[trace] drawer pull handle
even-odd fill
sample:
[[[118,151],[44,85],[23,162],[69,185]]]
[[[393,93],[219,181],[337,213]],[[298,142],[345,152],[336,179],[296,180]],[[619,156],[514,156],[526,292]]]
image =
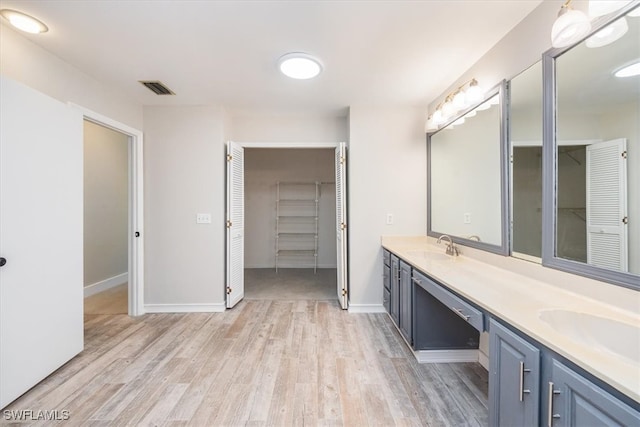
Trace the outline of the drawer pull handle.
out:
[[[557,390],[554,390],[554,386],[553,382],[549,382],[548,385],[548,424],[547,422],[548,427],[552,427],[554,419],[559,419],[561,415],[557,414],[553,414],[553,396],[561,392]]]
[[[524,368],[524,362],[520,361],[519,377],[520,381],[519,390],[519,402],[523,402],[525,392],[527,394],[531,393],[529,389],[524,389],[524,374],[525,372],[529,372],[532,370]]]
[[[463,313],[463,309],[457,308],[452,307],[452,309],[458,316],[462,318],[466,321],[468,322],[470,318],[470,316]]]

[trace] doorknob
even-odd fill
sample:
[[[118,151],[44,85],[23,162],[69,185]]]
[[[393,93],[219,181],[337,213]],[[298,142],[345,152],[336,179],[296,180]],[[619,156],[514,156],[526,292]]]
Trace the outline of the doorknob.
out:
[[[0,267],[4,266],[5,265],[7,261],[4,257],[0,257]]]

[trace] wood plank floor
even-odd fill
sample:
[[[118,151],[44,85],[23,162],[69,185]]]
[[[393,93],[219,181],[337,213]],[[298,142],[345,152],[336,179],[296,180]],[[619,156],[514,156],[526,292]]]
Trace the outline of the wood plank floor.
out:
[[[349,314],[339,309],[337,301],[313,301],[248,300],[226,313],[151,314],[135,318],[117,314],[85,315],[85,350],[4,410],[68,410],[71,418],[62,425],[253,426],[487,426],[487,372],[478,364],[418,364],[385,314]]]
[[[95,314],[128,314],[128,284],[126,283],[96,294],[92,295],[84,299],[84,315]]]

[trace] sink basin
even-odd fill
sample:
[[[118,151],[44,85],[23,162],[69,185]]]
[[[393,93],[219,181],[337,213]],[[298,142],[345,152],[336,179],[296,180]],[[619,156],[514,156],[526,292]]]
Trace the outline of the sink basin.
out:
[[[443,261],[452,260],[455,258],[442,252],[438,252],[430,250],[413,250],[411,251],[407,251],[407,255],[411,257],[418,258],[423,258],[427,260],[438,261]]]
[[[559,309],[541,311],[539,315],[540,319],[558,332],[566,336],[573,341],[579,344],[617,355],[636,363],[640,360],[640,323],[633,324],[586,313]]]

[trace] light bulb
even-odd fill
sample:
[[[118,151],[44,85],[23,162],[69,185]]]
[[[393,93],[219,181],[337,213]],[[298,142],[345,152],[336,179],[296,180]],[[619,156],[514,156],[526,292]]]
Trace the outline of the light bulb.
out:
[[[455,109],[451,100],[448,100],[443,104],[442,109],[442,115],[445,120],[449,118],[455,113]]]
[[[458,111],[465,109],[468,105],[468,104],[465,98],[465,94],[461,89],[453,98],[452,103],[454,108]]]
[[[444,122],[444,118],[440,109],[438,109],[433,113],[431,121],[437,126],[443,123]]]
[[[482,101],[484,95],[483,91],[477,83],[477,81],[474,85],[472,81],[472,83],[466,91],[466,98],[469,105],[474,105]]]
[[[571,9],[569,5],[561,9],[557,18],[553,25],[551,34],[552,46],[556,48],[560,48],[568,46],[580,40],[590,32],[591,28],[591,24],[586,14],[580,11]]]

